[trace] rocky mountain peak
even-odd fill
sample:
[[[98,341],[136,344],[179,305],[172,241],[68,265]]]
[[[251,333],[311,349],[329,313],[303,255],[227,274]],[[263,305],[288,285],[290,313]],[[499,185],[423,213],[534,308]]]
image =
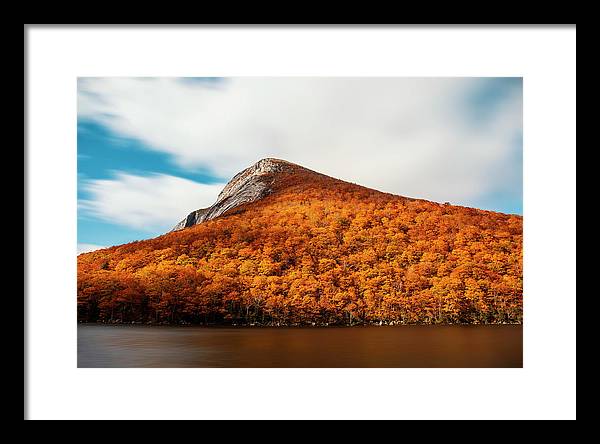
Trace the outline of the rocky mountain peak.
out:
[[[278,173],[290,173],[297,169],[305,169],[297,165],[283,160],[272,158],[264,158],[237,174],[230,180],[219,194],[216,202],[210,207],[194,211],[176,225],[171,231],[176,231],[209,220],[216,218],[232,208],[264,198],[272,192]]]
[[[282,160],[271,158],[264,158],[234,176],[223,189],[219,195],[217,202],[236,193],[246,186],[251,182],[255,181],[259,177],[268,174],[281,172],[287,169],[290,169],[293,164]]]

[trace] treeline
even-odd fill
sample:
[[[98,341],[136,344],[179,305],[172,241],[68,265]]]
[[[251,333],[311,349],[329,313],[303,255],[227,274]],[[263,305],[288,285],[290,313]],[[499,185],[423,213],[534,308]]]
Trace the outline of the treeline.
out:
[[[82,322],[91,322],[291,325],[380,323],[522,323],[522,217],[398,197],[321,176],[295,178],[283,189],[263,200],[234,210],[234,214],[160,237],[78,256],[78,319]]]

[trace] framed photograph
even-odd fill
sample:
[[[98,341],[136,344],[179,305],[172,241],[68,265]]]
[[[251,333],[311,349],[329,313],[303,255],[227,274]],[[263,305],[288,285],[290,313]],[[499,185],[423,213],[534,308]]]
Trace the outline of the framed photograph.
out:
[[[146,419],[455,419],[574,418],[575,322],[574,264],[552,262],[575,250],[575,27],[526,28],[373,28],[100,27],[80,28],[33,26],[26,30],[26,80],[28,196],[28,282],[26,298],[26,416],[33,418]],[[75,407],[83,385],[92,378],[99,405],[83,411]],[[556,401],[533,409],[546,382],[560,372],[560,383],[553,379]],[[103,396],[114,390],[130,394],[124,405],[102,410]],[[233,380],[250,384],[253,402],[227,403],[237,394]],[[295,407],[276,408],[266,400],[286,390]],[[559,223],[566,239],[550,248],[547,236]],[[487,394],[509,392],[521,399],[517,407]],[[336,406],[302,408],[326,393]],[[449,410],[445,400],[432,409],[426,400],[435,398],[462,402]],[[148,381],[153,380],[153,408],[148,407]],[[557,198],[566,205],[558,216],[552,207]],[[207,405],[196,409],[195,396],[202,396]],[[401,408],[390,400],[400,397],[409,403]],[[560,332],[551,329],[560,320]]]

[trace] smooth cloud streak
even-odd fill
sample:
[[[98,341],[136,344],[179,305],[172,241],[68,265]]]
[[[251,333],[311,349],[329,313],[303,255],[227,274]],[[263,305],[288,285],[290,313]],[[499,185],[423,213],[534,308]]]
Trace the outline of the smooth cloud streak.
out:
[[[77,253],[78,255],[84,253],[95,251],[101,249],[106,248],[105,246],[93,244],[85,243],[78,243],[77,246]]]
[[[474,119],[468,101],[490,80],[466,78],[237,78],[209,84],[184,82],[175,78],[86,78],[79,81],[78,117],[101,123],[120,135],[139,139],[152,149],[170,154],[178,165],[189,169],[208,167],[225,180],[262,157],[279,157],[339,178],[396,194],[468,205],[484,194],[506,186],[506,182],[514,180],[514,146],[522,131],[522,95],[520,87],[509,89],[486,108],[484,117]],[[174,206],[160,206],[160,210],[176,211],[177,217],[202,206],[203,188],[187,184],[198,193],[198,198],[189,196]],[[142,225],[150,213],[140,207],[138,215],[127,220]],[[163,181],[164,193],[175,191],[171,181]],[[109,214],[108,201],[100,204],[103,214]],[[116,218],[123,219],[119,212],[114,212]],[[113,193],[109,201],[120,197]]]
[[[181,219],[194,209],[210,206],[216,199],[224,184],[200,184],[189,180],[163,174],[146,177],[117,172],[115,179],[89,180],[85,182],[84,189],[89,194],[90,198],[79,201],[79,208],[82,214],[96,217],[102,220],[143,230],[147,232],[170,229]]]

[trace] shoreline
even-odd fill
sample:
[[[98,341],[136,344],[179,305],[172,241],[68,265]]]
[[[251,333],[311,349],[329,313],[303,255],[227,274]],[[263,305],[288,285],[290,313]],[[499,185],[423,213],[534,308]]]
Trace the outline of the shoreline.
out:
[[[254,328],[258,329],[263,328],[277,329],[292,328],[310,329],[317,328],[349,328],[372,327],[392,327],[415,326],[493,326],[516,325],[522,326],[524,322],[516,323],[415,323],[358,323],[350,325],[346,324],[269,324],[229,324],[175,323],[152,323],[130,322],[88,322],[78,321],[77,325],[116,326],[133,326],[156,327],[191,327],[214,328]]]

